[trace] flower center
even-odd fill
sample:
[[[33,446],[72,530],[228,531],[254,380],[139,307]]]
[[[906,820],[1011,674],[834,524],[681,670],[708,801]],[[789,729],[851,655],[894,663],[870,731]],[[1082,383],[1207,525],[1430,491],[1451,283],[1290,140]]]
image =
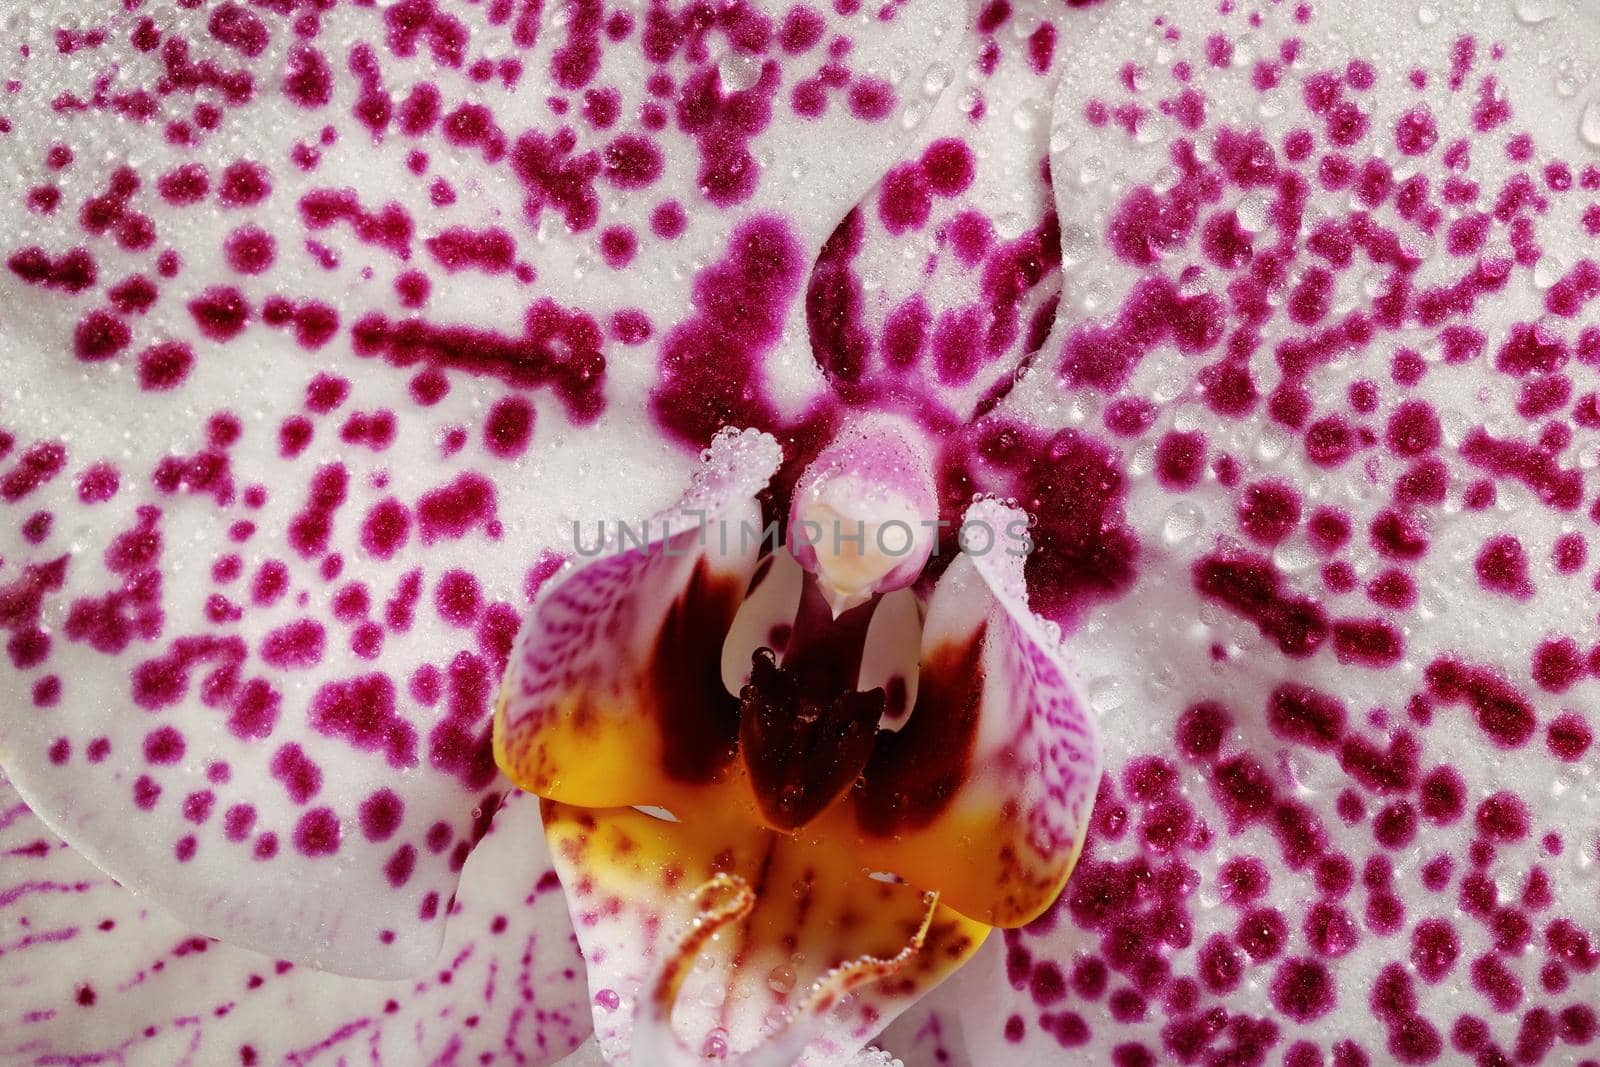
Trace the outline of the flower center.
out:
[[[808,580],[781,665],[774,650],[765,646],[753,653],[750,680],[740,691],[740,748],[765,820],[775,829],[795,831],[814,819],[852,786],[871,757],[886,702],[882,687],[863,692],[856,689],[866,635],[875,604],[861,605],[834,619],[816,580]]]

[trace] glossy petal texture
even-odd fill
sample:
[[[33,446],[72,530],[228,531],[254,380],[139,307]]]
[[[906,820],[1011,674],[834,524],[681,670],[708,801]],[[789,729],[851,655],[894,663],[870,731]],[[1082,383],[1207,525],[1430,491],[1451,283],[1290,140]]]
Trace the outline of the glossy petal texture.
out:
[[[691,490],[672,508],[649,521],[646,530],[614,531],[604,544],[584,548],[596,556],[575,561],[540,598],[522,632],[512,669],[507,674],[495,736],[499,764],[520,787],[550,798],[591,807],[650,805],[682,810],[704,788],[735,780],[739,701],[725,689],[721,669],[722,646],[756,566],[762,523],[757,497],[781,462],[778,443],[763,434],[749,432],[721,435],[712,446]]]
[[[666,1042],[644,1043],[638,1015],[653,1011],[651,992],[698,916],[698,889],[717,875],[737,876],[753,895],[753,911],[726,926],[691,959],[671,1013],[671,1025],[688,1057],[742,1053],[780,1033],[792,1013],[810,1002],[812,985],[834,968],[866,956],[889,960],[900,954],[922,926],[929,910],[923,893],[904,884],[874,879],[849,853],[820,835],[783,836],[753,825],[743,812],[699,811],[692,822],[672,823],[629,809],[587,810],[547,802],[544,809],[550,846],[566,887],[594,994],[596,1035],[610,1062],[684,1063],[680,1049]],[[980,946],[988,929],[937,905],[923,945],[898,969],[794,1025],[820,1028],[801,1059],[806,1064],[849,1063],[886,1022],[957,967]]]
[[[924,623],[916,702],[903,729],[882,736],[840,821],[822,830],[857,837],[862,858],[918,886],[939,892],[944,904],[982,923],[1011,926],[1027,923],[1051,904],[1078,859],[1100,775],[1098,730],[1076,679],[1058,651],[1058,637],[1028,610],[1023,575],[1027,517],[1019,511],[986,500],[974,505],[962,520],[973,532],[967,553],[950,564],[933,591]],[[992,540],[985,549],[977,531],[985,529]]]
[[[198,936],[118,886],[60,842],[0,778],[0,985],[7,991],[0,1012],[0,1056],[7,1064],[116,1063],[130,1067],[217,1064],[287,1064],[320,1067],[349,1062],[406,1067],[425,1062],[537,1065],[559,1061],[590,1033],[587,993],[562,894],[540,839],[535,799],[515,797],[497,815],[490,833],[464,869],[462,895],[446,921],[446,948],[435,971],[414,980],[387,982],[342,978],[274,960]]]
[[[803,276],[830,230],[888,165],[933,96],[923,72],[957,48],[960,28],[940,5],[920,0],[852,15],[661,5],[639,14],[584,0],[449,6],[410,0],[388,6],[172,5],[88,15],[67,1],[8,10],[0,117],[6,223],[0,231],[0,364],[14,393],[0,413],[0,558],[8,664],[0,683],[0,762],[43,818],[83,854],[204,932],[329,968],[389,977],[425,967],[474,830],[471,814],[498,790],[489,745],[489,704],[525,595],[570,546],[572,522],[647,515],[685,471],[680,447],[701,448],[723,424],[754,425],[822,385],[813,362],[800,356]],[[664,432],[640,432],[647,408]]]
[[[996,473],[1040,519],[1029,594],[1074,628],[1067,643],[1101,715],[1110,762],[1083,860],[1055,910],[996,945],[888,1041],[909,1062],[1048,1064],[1069,1056],[1116,1064],[1584,1063],[1596,1057],[1595,840],[1600,814],[1591,761],[1594,448],[1592,271],[1600,182],[1600,91],[1591,67],[1600,25],[1570,4],[1410,5],[1381,20],[1360,4],[1232,6],[1201,2],[1126,5],[1083,44],[1058,96],[1053,170],[1064,237],[1080,227],[1099,250],[1067,274],[1058,330],[1002,416],[1034,424],[981,436],[971,470]],[[1036,444],[1053,405],[1070,427],[1050,440],[1051,469]]]

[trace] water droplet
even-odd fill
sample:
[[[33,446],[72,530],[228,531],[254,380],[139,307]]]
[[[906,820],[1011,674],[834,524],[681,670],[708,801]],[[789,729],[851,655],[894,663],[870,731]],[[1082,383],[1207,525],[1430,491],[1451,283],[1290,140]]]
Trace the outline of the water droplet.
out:
[[[1584,142],[1592,148],[1600,149],[1600,97],[1596,97],[1584,108],[1580,120],[1579,133]]]
[[[1020,236],[1027,228],[1027,221],[1021,213],[1013,211],[1006,211],[999,214],[994,219],[996,233],[1003,239],[1012,240]]]
[[[1196,537],[1205,526],[1205,515],[1203,510],[1192,502],[1181,501],[1174,504],[1167,513],[1162,530],[1163,538],[1171,545],[1177,545]]]
[[[1068,269],[1082,263],[1094,250],[1094,239],[1088,229],[1078,224],[1068,224],[1061,229],[1061,252],[1063,269]]]
[[[949,66],[941,62],[930,65],[925,74],[923,82],[923,92],[930,96],[936,96],[949,86],[953,78],[953,72]]]
[[[708,1033],[701,1051],[702,1058],[710,1060],[722,1060],[726,1058],[729,1052],[727,1032],[718,1027]]]
[[[620,996],[616,991],[606,988],[595,992],[593,999],[596,1006],[605,1012],[609,1013],[614,1011],[620,1006]]]
[[[1257,233],[1265,228],[1268,218],[1269,205],[1263,197],[1252,194],[1242,199],[1237,206],[1235,211],[1240,227],[1248,233]]]
[[[1274,549],[1272,556],[1273,563],[1278,570],[1288,574],[1295,574],[1305,571],[1315,564],[1316,558],[1308,546],[1298,540],[1284,541]]]
[[[1547,290],[1554,286],[1566,272],[1566,263],[1559,257],[1552,254],[1546,254],[1539,259],[1535,266],[1532,278],[1534,286],[1540,290]]]
[[[1518,20],[1527,25],[1536,25],[1544,22],[1555,16],[1554,4],[1549,0],[1513,0],[1513,12]]]
[[[762,65],[758,59],[743,53],[730,53],[717,61],[717,79],[726,93],[740,93],[756,83],[762,75]]]
[[[777,965],[769,972],[767,978],[768,987],[780,995],[787,995],[794,987],[797,980],[796,972],[791,968],[785,965]]]
[[[1048,106],[1043,100],[1032,99],[1021,102],[1014,110],[1012,116],[1012,123],[1017,130],[1024,132],[1038,128],[1042,123],[1048,120],[1049,114]]]
[[[1417,10],[1417,21],[1424,26],[1432,26],[1438,23],[1441,17],[1441,10],[1434,3],[1423,3]]]

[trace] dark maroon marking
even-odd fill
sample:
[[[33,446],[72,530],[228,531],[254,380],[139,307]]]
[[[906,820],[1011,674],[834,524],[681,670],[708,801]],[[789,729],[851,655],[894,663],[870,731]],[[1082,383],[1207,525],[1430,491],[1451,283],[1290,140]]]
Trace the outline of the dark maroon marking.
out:
[[[1316,749],[1329,751],[1335,748],[1343,735],[1346,713],[1343,703],[1329,695],[1303,685],[1286,683],[1277,687],[1268,700],[1267,720],[1274,734],[1284,739]]]
[[[496,507],[496,496],[493,484],[480,475],[466,471],[445,485],[425,493],[416,503],[416,521],[420,539],[424,545],[443,539],[460,539],[476,528],[493,524]]]
[[[467,326],[437,326],[418,319],[392,320],[375,311],[354,322],[350,332],[357,355],[380,356],[394,367],[407,368],[421,364],[430,369],[446,368],[498,379],[514,386],[554,385],[572,417],[585,423],[599,414],[604,402],[601,390],[606,363],[602,352],[603,334],[594,319],[582,311],[565,309],[546,297],[532,305],[525,316],[524,335],[515,338]]]
[[[815,582],[808,577],[793,631],[785,646],[783,666],[779,666],[771,649],[763,648],[754,653],[752,676],[740,695],[740,750],[764,817],[778,829],[797,830],[817,817],[856,781],[872,752],[885,704],[884,690],[856,691],[854,685],[872,606],[860,606],[834,619]]]
[[[414,226],[412,218],[399,204],[391,202],[374,211],[363,207],[354,189],[318,189],[305,194],[300,200],[300,212],[304,223],[309,230],[327,229],[340,222],[349,223],[358,239],[365,243],[386,249],[403,261],[410,258]]]
[[[847,399],[852,398],[866,373],[872,344],[862,317],[862,288],[851,265],[862,246],[864,226],[860,210],[854,209],[847,214],[825,243],[812,271],[806,294],[806,313],[813,354],[836,393]]]
[[[1504,748],[1517,748],[1527,743],[1535,730],[1536,720],[1532,704],[1506,680],[1491,669],[1468,664],[1449,658],[1439,658],[1429,664],[1425,671],[1429,692],[1434,698],[1445,703],[1466,703],[1472,710],[1479,726],[1497,746]]]
[[[12,272],[27,282],[72,293],[82,292],[95,284],[98,272],[95,261],[85,248],[72,248],[54,259],[42,247],[30,246],[12,253],[6,264]]]
[[[131,330],[122,319],[102,309],[95,309],[85,314],[76,325],[73,337],[73,350],[78,359],[84,362],[100,362],[110,358],[127,347],[131,340]]]
[[[515,260],[516,244],[510,233],[500,227],[491,227],[477,232],[463,227],[451,227],[423,242],[431,256],[450,273],[475,269],[492,274],[501,274],[510,270]]]
[[[1328,618],[1314,601],[1287,593],[1282,588],[1280,573],[1267,558],[1243,552],[1231,555],[1217,554],[1198,560],[1194,567],[1193,576],[1196,587],[1207,598],[1218,601],[1251,621],[1288,656],[1299,658],[1313,654],[1327,637],[1329,630]]]
[[[646,671],[647,712],[655,718],[663,747],[663,770],[674,780],[692,783],[716,782],[736,757],[740,727],[738,699],[727,693],[721,678],[721,645],[745,592],[740,583],[714,578],[703,560],[698,562],[684,589],[666,613],[652,647]]]
[[[1035,548],[1026,561],[1025,572],[1032,609],[1058,622],[1068,623],[1095,603],[1115,596],[1131,585],[1140,545],[1123,512],[1127,488],[1120,455],[1077,431],[1065,430],[1044,441],[1013,441],[1031,446],[1011,450],[1003,443],[1016,437],[1002,432],[981,445],[990,458],[1020,465],[1009,491],[1037,521],[1029,532]],[[949,514],[959,514],[967,505],[953,500],[947,506]]]
[[[872,753],[884,701],[883,690],[837,692],[824,702],[815,698],[816,689],[794,673],[778,666],[770,649],[760,649],[754,656],[750,682],[741,695],[740,749],[764,816],[776,829],[798,830],[821,813],[856,782]]]
[[[310,619],[302,619],[272,631],[264,638],[261,647],[261,658],[270,665],[281,668],[308,668],[320,662],[325,642],[325,633],[320,623]]]
[[[301,556],[310,559],[315,558],[326,552],[332,532],[333,515],[345,501],[349,482],[348,471],[340,464],[332,463],[321,466],[313,476],[305,507],[291,519],[288,531],[290,543]]]
[[[920,671],[917,698],[911,717],[899,732],[883,732],[851,798],[858,825],[867,833],[888,838],[928,826],[948,805],[968,776],[976,735],[985,680],[981,664],[986,629],[981,628],[962,643],[943,646],[924,658]]]
[[[401,502],[391,497],[380,501],[369,510],[362,523],[360,536],[363,548],[374,557],[383,560],[391,559],[405,544],[410,537],[411,513]]]

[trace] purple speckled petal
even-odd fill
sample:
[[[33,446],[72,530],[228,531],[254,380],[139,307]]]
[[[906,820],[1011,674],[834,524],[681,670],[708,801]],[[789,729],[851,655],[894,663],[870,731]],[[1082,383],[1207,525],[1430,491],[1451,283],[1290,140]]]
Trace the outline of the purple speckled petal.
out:
[[[648,515],[722,424],[759,425],[824,388],[814,363],[785,348],[803,343],[803,275],[827,235],[913,135],[930,67],[948,63],[961,38],[957,21],[932,0],[822,9],[656,4],[643,13],[580,0],[315,5],[219,3],[107,9],[54,0],[7,12],[1,83],[0,361],[10,390],[0,409],[0,663],[0,762],[42,817],[84,855],[203,932],[324,967],[382,977],[417,971],[433,957],[458,871],[499,788],[489,746],[490,701],[528,595],[572,542],[572,524]]]
[[[342,978],[207,940],[134,897],[61,843],[0,778],[0,989],[0,1061],[20,1067],[82,1063],[328,1067],[341,1063],[410,1067],[422,1063],[512,1064],[533,1067],[559,1060],[586,1038],[590,1029],[586,985],[559,885],[550,868],[533,798],[515,797],[496,815],[491,831],[465,866],[460,897],[446,921],[445,949],[435,970],[415,980],[389,982]]]
[[[1055,910],[993,946],[888,1039],[909,1062],[1055,1064],[1068,1057],[1129,1067],[1169,1063],[1324,1065],[1596,1062],[1600,961],[1594,854],[1600,815],[1593,760],[1595,431],[1600,218],[1600,20],[1576,3],[1410,4],[1379,17],[1364,3],[1236,5],[1201,0],[1118,7],[1081,47],[1057,98],[1052,166],[1063,233],[1088,233],[1093,251],[1065,273],[1061,316],[1031,375],[979,436],[970,468],[1037,514],[1030,599],[1063,624],[1102,724],[1108,767],[1083,859]]]
[[[814,270],[806,294],[813,353],[837,396],[850,405],[876,406],[908,400],[929,424],[950,426],[989,406],[1009,388],[1026,355],[1040,347],[1054,317],[1062,253],[1045,159],[1050,135],[1050,103],[1077,41],[1093,25],[1094,12],[1063,9],[1063,3],[1029,0],[1018,4],[975,0],[967,5],[967,35],[957,61],[929,72],[928,90],[944,88],[912,146],[832,234]],[[1097,0],[1070,0],[1064,7],[1098,10]]]

